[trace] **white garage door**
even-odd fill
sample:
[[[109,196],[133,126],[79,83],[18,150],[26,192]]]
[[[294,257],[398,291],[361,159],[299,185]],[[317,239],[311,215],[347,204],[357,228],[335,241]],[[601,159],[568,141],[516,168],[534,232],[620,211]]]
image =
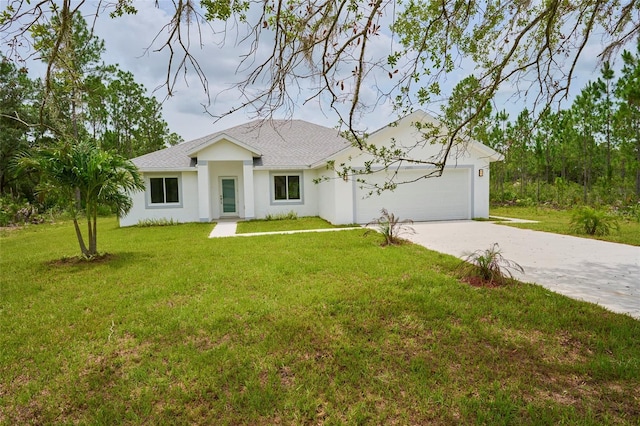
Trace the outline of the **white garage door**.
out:
[[[367,197],[368,189],[358,187],[356,191],[356,210],[355,215],[358,223],[367,223],[380,216],[380,211],[383,207],[401,219],[409,219],[416,221],[471,219],[471,213],[470,168],[452,168],[445,170],[442,176],[423,179],[416,182],[400,185],[393,191],[386,191],[379,195],[374,194]],[[411,170],[401,171],[400,177],[397,181],[410,181],[423,175],[425,171]],[[384,176],[373,174],[367,179],[372,182],[384,182]]]

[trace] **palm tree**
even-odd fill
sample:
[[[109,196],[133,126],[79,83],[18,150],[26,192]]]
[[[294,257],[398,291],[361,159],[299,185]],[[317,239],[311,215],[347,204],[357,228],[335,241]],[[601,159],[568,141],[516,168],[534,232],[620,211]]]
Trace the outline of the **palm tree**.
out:
[[[136,167],[125,158],[117,154],[102,150],[92,141],[81,141],[76,144],[64,143],[54,148],[44,149],[22,159],[22,164],[36,168],[41,174],[40,192],[55,196],[59,204],[72,212],[75,230],[82,256],[89,259],[97,256],[97,215],[99,206],[106,206],[113,209],[121,216],[127,213],[133,205],[128,193],[144,189],[144,183]],[[79,220],[84,212],[87,223],[87,246],[79,225]]]

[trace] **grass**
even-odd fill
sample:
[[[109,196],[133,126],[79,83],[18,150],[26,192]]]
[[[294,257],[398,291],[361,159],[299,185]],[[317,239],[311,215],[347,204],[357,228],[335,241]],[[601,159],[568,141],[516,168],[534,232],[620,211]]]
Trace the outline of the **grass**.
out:
[[[364,230],[241,238],[207,239],[211,224],[119,229],[114,219],[99,219],[99,245],[112,256],[99,263],[58,262],[63,257],[78,253],[71,224],[43,225],[5,233],[0,240],[0,424],[319,424],[637,424],[640,418],[640,321],[560,296],[537,286],[519,284],[493,289],[476,288],[459,282],[454,272],[459,260],[411,244],[382,248],[375,239],[362,237]]]
[[[333,225],[320,217],[301,217],[296,219],[286,219],[272,220],[260,219],[238,222],[237,233],[273,232],[280,231],[302,230],[313,229],[322,229],[337,228],[344,227]]]
[[[500,222],[503,224],[516,227],[576,236],[632,245],[636,246],[640,246],[640,222],[626,219],[618,220],[619,230],[612,230],[609,235],[599,236],[593,236],[585,234],[573,232],[570,225],[572,210],[560,210],[538,207],[491,207],[491,215],[534,220],[539,221],[539,223],[518,223]]]

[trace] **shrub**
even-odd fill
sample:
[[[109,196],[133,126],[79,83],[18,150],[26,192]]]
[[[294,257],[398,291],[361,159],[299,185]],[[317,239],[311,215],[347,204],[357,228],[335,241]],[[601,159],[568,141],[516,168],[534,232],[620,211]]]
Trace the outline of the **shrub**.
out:
[[[527,207],[532,207],[537,205],[537,204],[531,197],[520,198],[514,201],[516,206]]]
[[[37,208],[26,200],[14,197],[10,195],[6,195],[1,197],[0,198],[0,226],[17,225],[28,223],[38,224],[44,222],[43,216],[39,213]]]
[[[286,213],[267,214],[264,219],[268,221],[283,220],[297,220],[298,218],[297,213],[293,210]]]
[[[500,249],[498,243],[494,243],[489,249],[483,250],[477,250],[465,257],[460,267],[466,275],[477,276],[490,283],[504,284],[506,278],[513,279],[513,272],[517,271],[524,274],[524,269],[518,263],[504,258]]]
[[[618,215],[627,220],[635,221],[640,223],[640,202],[634,204],[630,204],[619,209],[618,211]]]
[[[573,213],[570,222],[570,229],[572,232],[598,236],[602,236],[609,235],[612,229],[618,230],[619,226],[615,216],[605,211],[595,209],[587,206],[576,209]]]
[[[382,245],[396,245],[402,242],[404,240],[400,236],[404,234],[412,234],[416,231],[407,224],[413,224],[413,220],[407,219],[401,220],[392,213],[389,213],[384,207],[381,211],[381,216],[366,224],[366,227],[375,226],[377,231],[384,236],[385,239]],[[369,234],[372,230],[370,229],[365,232],[365,235]]]
[[[138,221],[137,226],[140,227],[163,226],[167,226],[176,225],[178,224],[178,222],[172,219],[163,218],[160,218],[156,219],[143,219]]]

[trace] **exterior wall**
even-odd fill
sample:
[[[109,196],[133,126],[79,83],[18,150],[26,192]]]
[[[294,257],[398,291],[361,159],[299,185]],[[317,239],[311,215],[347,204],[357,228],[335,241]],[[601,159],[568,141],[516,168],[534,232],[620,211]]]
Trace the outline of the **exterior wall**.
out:
[[[410,124],[423,116],[410,116],[400,121],[394,126],[388,126],[370,135],[366,143],[373,143],[380,147],[385,146],[389,148],[394,140],[397,147],[409,147],[414,146],[421,137],[420,132]],[[426,143],[411,150],[408,155],[412,159],[428,161],[431,160],[440,153],[442,145]],[[353,151],[344,153],[341,159],[336,159],[336,164],[343,162],[347,162],[353,167],[364,167],[366,161],[371,161],[371,156],[353,147]],[[455,160],[456,153],[453,149],[448,160],[448,165],[452,165]],[[438,124],[427,116],[423,121],[436,125]],[[403,165],[416,167],[427,166],[417,163]]]
[[[255,218],[255,199],[253,167],[253,161],[245,160],[242,165],[243,169],[243,178],[244,182],[242,191],[244,198],[244,211],[243,209],[245,219],[251,219]]]
[[[473,173],[474,187],[474,205],[473,218],[489,218],[490,190],[490,179],[489,164],[487,161],[486,164],[481,164],[477,166]],[[479,176],[479,170],[481,169],[483,173],[482,177]]]
[[[120,219],[120,226],[129,226],[136,225],[140,220],[149,219],[165,219],[183,223],[186,222],[196,222],[199,220],[198,207],[198,185],[197,172],[191,172],[142,173],[147,187],[145,191],[136,192],[132,194],[133,206],[129,214]],[[180,187],[179,191],[181,206],[177,206],[157,207],[147,208],[149,201],[149,190],[148,179],[151,177],[174,177],[179,176]]]
[[[355,223],[354,216],[354,190],[353,179],[349,177],[349,181],[345,181],[341,179],[334,180],[335,194],[335,198],[336,202],[335,207],[335,220],[330,222],[337,224],[350,224]]]
[[[253,157],[251,152],[231,142],[224,140],[222,140],[202,150],[197,153],[198,160],[213,161],[237,161],[252,160]]]
[[[211,195],[209,190],[210,172],[210,168],[207,160],[198,160],[197,165],[198,194],[199,216],[200,222],[209,222],[211,218]]]
[[[462,167],[471,169],[470,191],[471,195],[471,217],[489,217],[489,162],[488,153],[480,151],[474,143],[466,147],[454,147],[447,160],[447,168],[457,168]],[[420,118],[437,126],[437,122],[427,116],[418,113],[402,120],[395,126],[386,127],[372,134],[367,142],[381,146],[390,146],[393,138],[397,146],[413,146],[420,138],[419,131],[410,124]],[[357,169],[363,169],[366,162],[371,160],[371,156],[356,149],[345,153],[335,160],[336,165],[344,162]],[[413,149],[408,155],[413,159],[426,161],[433,160],[440,152],[442,145],[426,143]],[[347,195],[347,191],[342,191],[342,194],[336,193],[336,208],[340,209],[340,204],[347,204],[342,201]],[[406,163],[399,171],[425,167],[416,163]],[[483,169],[483,176],[479,177],[479,169]],[[355,206],[357,200],[353,199],[351,206]],[[409,185],[420,184],[417,182],[405,184]],[[349,223],[342,220],[335,223]],[[356,192],[352,192],[352,197],[357,196]],[[438,179],[436,176],[428,179]],[[456,187],[450,190],[455,191]]]
[[[336,223],[336,213],[335,208],[336,204],[335,187],[335,172],[328,173],[324,174],[331,179],[327,180],[324,180],[316,184],[318,188],[318,215],[324,219],[332,223]]]
[[[255,218],[265,218],[267,215],[284,214],[294,211],[299,217],[308,216],[319,216],[319,207],[318,199],[320,190],[317,184],[312,181],[318,176],[316,170],[280,170],[276,171],[264,170],[253,170],[254,182]],[[273,174],[286,174],[288,173],[302,173],[302,185],[301,200],[289,201],[275,201],[273,198]]]
[[[322,180],[318,185],[318,198],[319,208],[318,215],[333,224],[350,224],[354,223],[354,213],[353,204],[354,200],[353,183],[351,178],[346,181],[341,178],[333,171],[328,171],[320,168],[317,172],[319,177],[328,177],[328,180]]]

